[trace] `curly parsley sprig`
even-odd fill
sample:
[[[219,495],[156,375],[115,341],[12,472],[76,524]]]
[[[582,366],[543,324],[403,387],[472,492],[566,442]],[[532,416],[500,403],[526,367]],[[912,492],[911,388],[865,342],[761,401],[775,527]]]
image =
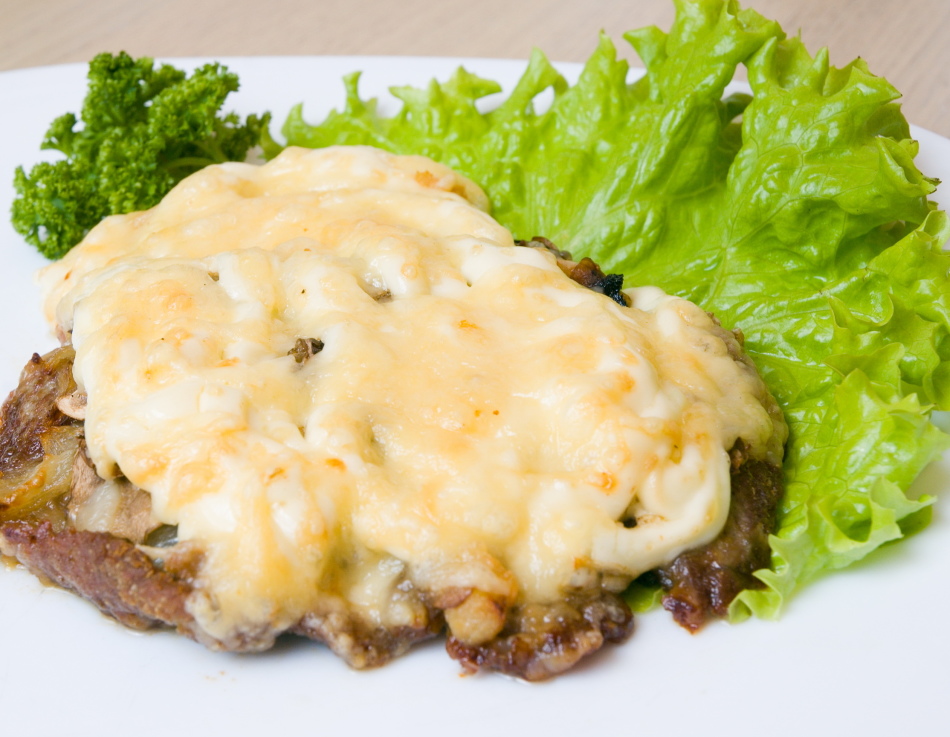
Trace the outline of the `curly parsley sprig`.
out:
[[[13,227],[49,258],[60,258],[105,216],[152,208],[177,182],[207,165],[232,160],[244,160],[252,146],[269,141],[267,130],[271,114],[251,115],[243,122],[235,113],[219,113],[227,95],[239,89],[238,77],[216,62],[200,67],[190,75],[170,65],[156,66],[151,58],[134,59],[124,52],[114,55],[104,52],[90,62],[87,93],[79,119],[70,112],[53,121],[40,148],[61,151],[66,159],[36,164],[28,174],[19,166],[13,179],[17,195],[12,207]]]

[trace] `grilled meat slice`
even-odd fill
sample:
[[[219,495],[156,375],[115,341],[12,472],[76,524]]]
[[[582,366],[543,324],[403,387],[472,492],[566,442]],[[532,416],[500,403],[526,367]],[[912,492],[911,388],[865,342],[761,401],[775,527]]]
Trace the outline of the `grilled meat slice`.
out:
[[[90,514],[91,500],[106,482],[97,477],[83,450],[83,402],[72,379],[73,350],[67,345],[42,357],[34,355],[0,414],[0,551],[21,561],[31,571],[83,596],[105,613],[132,628],[170,627],[215,649],[258,650],[270,646],[278,632],[250,633],[246,639],[219,643],[199,629],[187,608],[202,551],[169,537],[168,547],[153,547],[152,535],[158,523],[151,519],[150,495],[119,479],[117,488],[121,499],[113,515]],[[443,603],[430,592],[412,591],[415,618],[407,624],[388,627],[366,621],[343,598],[329,591],[318,610],[307,613],[288,631],[324,643],[355,668],[376,667],[403,653],[414,643],[438,634],[449,624],[448,653],[468,671],[493,670],[533,681],[556,676],[608,643],[620,643],[632,633],[633,617],[625,602],[615,594],[597,589],[573,594],[554,604],[499,602],[478,595]],[[742,589],[761,585],[752,573],[769,565],[769,539],[782,491],[781,468],[751,457],[740,441],[732,451],[732,501],[725,529],[713,543],[685,553],[656,573],[667,592],[663,604],[680,624],[694,632],[710,617],[726,615],[729,604]],[[576,262],[543,238],[519,244],[552,251],[562,269],[577,282],[627,305],[617,275],[605,275],[589,258]],[[465,601],[480,602],[494,625],[474,627],[459,614]],[[302,362],[323,346],[313,339],[294,356]],[[748,361],[737,347],[736,361]]]

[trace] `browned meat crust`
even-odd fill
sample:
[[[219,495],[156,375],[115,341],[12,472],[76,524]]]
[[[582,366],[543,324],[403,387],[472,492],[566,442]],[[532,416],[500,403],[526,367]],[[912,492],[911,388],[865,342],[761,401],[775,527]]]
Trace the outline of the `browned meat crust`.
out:
[[[328,611],[319,613],[307,613],[291,632],[325,644],[338,656],[355,668],[372,668],[380,666],[405,653],[415,643],[437,636],[443,630],[443,620],[437,611],[429,611],[413,626],[382,627],[369,624],[347,612],[344,604],[340,602],[340,607],[328,607]]]
[[[747,457],[740,440],[732,454],[732,497],[726,525],[718,537],[708,545],[683,553],[669,566],[658,570],[660,581],[667,593],[662,603],[680,625],[695,633],[709,618],[726,616],[730,604],[742,590],[760,588],[764,585],[752,575],[754,571],[770,567],[769,535],[773,533],[776,525],[776,511],[783,492],[782,469],[776,466]]]
[[[69,348],[60,348],[42,357],[35,353],[23,370],[18,388],[12,393],[0,412],[0,474],[7,475],[17,471],[26,463],[40,461],[45,455],[42,440],[52,427],[75,424],[74,420],[60,411],[57,405],[58,399],[72,393],[76,387],[72,377],[73,350]]]
[[[124,625],[139,630],[170,626],[185,635],[215,649],[257,650],[257,641],[222,643],[211,640],[199,630],[187,608],[187,601],[193,589],[190,579],[197,565],[197,556],[178,555],[178,560],[167,560],[159,564],[128,541],[108,533],[82,531],[66,528],[55,532],[50,522],[9,522],[0,526],[2,548],[36,575],[81,596]],[[437,612],[427,612],[417,626],[388,628],[369,626],[342,606],[321,614],[309,613],[290,632],[326,644],[353,667],[362,668],[376,667],[407,651],[412,644],[439,634],[444,626]]]
[[[0,409],[0,520],[22,518],[29,515],[49,517],[62,510],[54,509],[54,499],[68,490],[73,459],[82,437],[82,424],[66,415],[57,407],[58,400],[71,394],[77,388],[72,378],[73,350],[65,346],[41,357],[35,353],[22,372],[20,384]]]
[[[82,596],[126,626],[136,629],[146,629],[161,625],[173,627],[193,637],[194,623],[184,604],[192,589],[191,584],[173,573],[157,568],[151,559],[130,542],[106,533],[79,531],[67,528],[55,533],[49,521],[39,523],[9,522],[0,527],[4,547],[32,572]]]
[[[451,657],[459,661],[467,672],[487,669],[533,681],[545,680],[569,669],[584,657],[597,651],[606,643],[621,643],[629,637],[633,628],[633,616],[627,604],[616,595],[604,591],[589,595],[572,597],[565,601],[551,604],[529,604],[511,609],[504,629],[496,638],[481,645],[467,645],[450,636],[447,640],[446,649]]]

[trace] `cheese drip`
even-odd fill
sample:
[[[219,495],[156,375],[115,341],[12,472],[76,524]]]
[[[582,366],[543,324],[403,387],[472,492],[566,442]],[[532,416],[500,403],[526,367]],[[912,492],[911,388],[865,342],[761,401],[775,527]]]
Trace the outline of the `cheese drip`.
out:
[[[85,430],[90,456],[102,477],[122,475],[151,494],[154,516],[205,551],[190,609],[207,633],[222,640],[291,627],[333,587],[366,619],[392,626],[412,616],[394,603],[397,584],[407,578],[424,591],[478,589],[511,601],[554,601],[583,579],[614,588],[719,534],[729,508],[729,450],[740,437],[756,456],[778,460],[785,432],[780,415],[750,363],[740,360],[734,338],[695,305],[650,288],[629,290],[633,307],[624,307],[569,280],[545,250],[514,246],[511,234],[487,215],[487,198],[472,182],[426,158],[393,156],[370,148],[340,147],[313,151],[290,148],[267,165],[223,164],[188,177],[152,211],[108,218],[62,260],[41,273],[48,318],[73,337],[76,383],[88,396]],[[303,362],[291,353],[299,339],[319,341],[323,348]]]

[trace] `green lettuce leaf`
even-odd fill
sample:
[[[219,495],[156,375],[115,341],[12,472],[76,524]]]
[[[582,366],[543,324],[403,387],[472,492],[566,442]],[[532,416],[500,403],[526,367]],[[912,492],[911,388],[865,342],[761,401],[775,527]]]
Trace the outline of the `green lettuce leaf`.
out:
[[[608,271],[624,273],[627,284],[653,284],[702,304],[729,327],[742,327],[748,350],[784,411],[791,430],[784,468],[787,488],[773,545],[772,568],[756,574],[766,587],[745,592],[733,603],[732,616],[777,616],[788,597],[808,580],[850,564],[926,523],[932,499],[908,499],[907,488],[923,468],[949,445],[929,419],[933,408],[950,409],[950,258],[941,249],[950,234],[948,218],[927,202],[937,183],[921,174],[914,163],[917,147],[895,101],[899,93],[858,60],[840,69],[830,67],[825,50],[814,56],[775,23],[725,0],[676,0],[677,17],[669,34],[653,27],[625,34],[647,69],[634,83],[609,38],[602,37],[575,85],[569,85],[540,52],[534,52],[520,81],[501,105],[482,113],[476,103],[501,88],[460,68],[447,82],[391,90],[404,104],[395,116],[385,117],[359,95],[357,73],[346,78],[346,107],[316,126],[307,123],[298,105],[282,129],[289,145],[371,144],[398,153],[422,153],[453,167],[484,186],[498,219],[520,239],[542,234],[577,256],[591,256]],[[724,95],[739,64],[746,66],[752,94]],[[550,105],[538,110],[534,101],[545,90],[554,95]]]

